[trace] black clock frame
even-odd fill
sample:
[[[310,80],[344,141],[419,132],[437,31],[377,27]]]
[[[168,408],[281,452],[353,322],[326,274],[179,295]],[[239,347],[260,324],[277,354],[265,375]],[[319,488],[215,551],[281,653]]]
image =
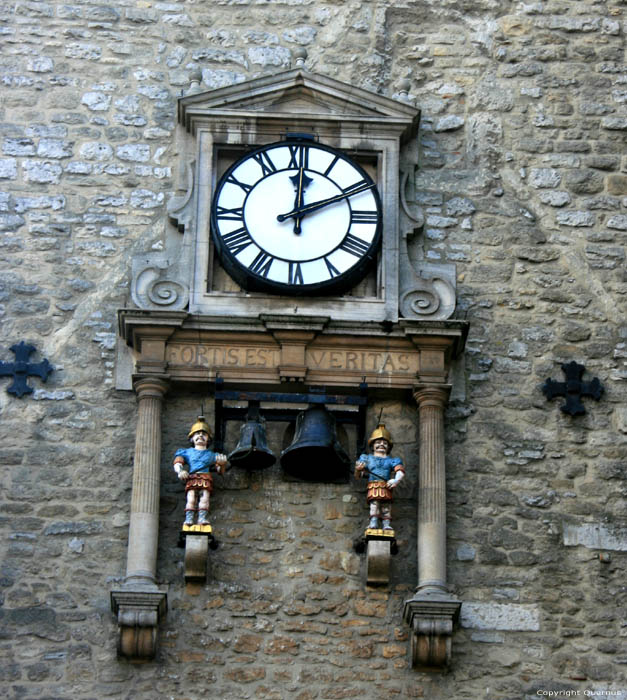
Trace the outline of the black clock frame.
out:
[[[382,209],[381,198],[376,184],[363,167],[342,150],[317,142],[310,138],[289,138],[264,145],[247,152],[230,165],[218,182],[212,200],[210,221],[212,241],[225,271],[245,290],[251,292],[263,292],[286,296],[321,296],[344,293],[361,281],[375,262],[380,245],[382,233]],[[224,243],[218,232],[217,203],[223,186],[239,165],[257,154],[279,146],[308,146],[327,151],[348,161],[363,177],[366,182],[372,185],[371,190],[376,201],[377,213],[376,232],[367,250],[363,254],[359,262],[344,272],[323,281],[311,284],[294,284],[278,282],[252,272],[241,264]],[[263,179],[280,171],[266,172],[257,182]],[[334,250],[340,247],[349,234],[348,230],[346,235]],[[248,192],[241,209],[244,210]],[[291,261],[273,256],[286,262],[291,263]],[[306,169],[311,172],[319,172],[312,169]],[[286,167],[285,171],[294,170]],[[350,198],[347,202],[350,208]],[[255,241],[259,248],[263,248]]]

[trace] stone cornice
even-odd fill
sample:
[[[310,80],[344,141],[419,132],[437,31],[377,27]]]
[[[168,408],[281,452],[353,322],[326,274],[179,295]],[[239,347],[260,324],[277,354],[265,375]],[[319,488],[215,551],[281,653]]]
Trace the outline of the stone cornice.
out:
[[[185,314],[181,312],[139,311],[124,309],[119,312],[120,334],[135,351],[135,375],[150,373],[167,375],[171,383],[183,382],[214,381],[218,375],[228,382],[236,381],[245,386],[279,384],[286,381],[354,390],[365,380],[371,389],[390,392],[411,391],[421,384],[447,384],[452,361],[463,351],[468,325],[465,321],[403,321],[396,323],[336,320],[325,316],[265,315],[231,318],[219,316]]]

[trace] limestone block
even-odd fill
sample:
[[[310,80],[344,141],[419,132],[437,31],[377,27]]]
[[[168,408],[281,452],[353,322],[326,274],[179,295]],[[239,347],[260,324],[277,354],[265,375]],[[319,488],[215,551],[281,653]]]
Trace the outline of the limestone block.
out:
[[[6,159],[0,159],[0,179],[8,179],[12,180],[17,178],[17,163],[16,159],[12,158]]]
[[[82,158],[89,161],[93,160],[96,161],[107,161],[113,156],[113,149],[108,143],[100,142],[86,142],[81,145],[79,153]]]
[[[45,161],[24,161],[23,166],[25,173],[25,180],[30,183],[51,184],[58,184],[60,180],[62,172],[62,167],[58,164]]]
[[[492,630],[529,631],[540,631],[539,607],[531,605],[497,604],[493,603],[470,603],[464,602],[461,611],[461,626],[466,628]]]
[[[586,227],[593,226],[596,221],[595,215],[587,211],[579,211],[569,210],[557,214],[556,219],[557,223],[565,226],[576,227]]]
[[[617,551],[627,551],[627,529],[623,528],[614,528],[596,523],[586,523],[581,525],[575,525],[565,524],[563,531],[563,544],[566,546],[575,546],[582,545],[587,548],[592,549],[601,549]]]
[[[35,145],[32,139],[20,138],[8,138],[4,140],[2,147],[2,153],[6,155],[15,156],[26,156],[35,154]]]

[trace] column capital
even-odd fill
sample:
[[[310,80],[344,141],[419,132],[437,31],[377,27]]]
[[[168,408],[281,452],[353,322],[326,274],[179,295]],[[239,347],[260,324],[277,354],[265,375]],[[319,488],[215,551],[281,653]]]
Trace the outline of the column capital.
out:
[[[413,397],[420,408],[428,406],[434,406],[444,409],[448,403],[448,399],[452,386],[449,384],[420,384],[413,387]]]
[[[169,388],[169,382],[164,377],[155,377],[143,375],[136,375],[133,382],[133,386],[138,398],[151,397],[161,399],[163,399]]]

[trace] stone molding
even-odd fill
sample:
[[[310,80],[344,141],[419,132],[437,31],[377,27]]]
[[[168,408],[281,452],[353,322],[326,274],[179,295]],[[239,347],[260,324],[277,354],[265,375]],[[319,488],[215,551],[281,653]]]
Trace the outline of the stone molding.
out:
[[[171,197],[167,206],[168,217],[176,229],[166,236],[165,250],[148,252],[132,257],[132,269],[131,298],[138,308],[154,310],[182,310],[188,306],[190,294],[190,271],[192,267],[192,235],[195,220],[193,195],[195,191],[195,170],[193,161],[182,165],[186,180],[184,194]]]

